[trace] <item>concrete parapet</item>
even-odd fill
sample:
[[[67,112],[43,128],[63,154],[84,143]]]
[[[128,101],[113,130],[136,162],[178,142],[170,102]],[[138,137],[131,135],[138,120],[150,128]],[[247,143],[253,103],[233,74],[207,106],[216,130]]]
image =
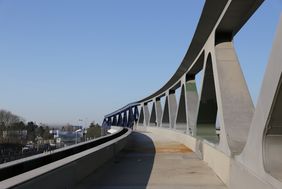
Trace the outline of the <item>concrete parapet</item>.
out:
[[[81,152],[56,161],[37,168],[13,177],[0,182],[0,189],[10,188],[21,189],[38,188],[42,189],[57,188],[74,188],[76,184],[86,177],[94,171],[99,167],[108,161],[112,158],[125,146],[127,138],[130,135],[131,131],[130,129],[125,129],[125,133],[107,142],[101,144],[97,146]],[[106,137],[113,136],[110,135]]]

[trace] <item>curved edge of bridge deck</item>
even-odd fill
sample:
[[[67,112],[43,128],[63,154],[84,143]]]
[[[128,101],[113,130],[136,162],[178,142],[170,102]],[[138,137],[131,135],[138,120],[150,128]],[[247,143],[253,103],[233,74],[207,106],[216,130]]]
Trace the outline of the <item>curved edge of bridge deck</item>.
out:
[[[134,131],[131,135],[126,146],[117,156],[114,160],[101,167],[94,173],[83,180],[79,184],[76,188],[79,189],[92,188],[111,189],[109,188],[121,189],[166,188],[205,189],[225,189],[226,187],[213,171],[206,163],[198,158],[194,152],[183,144],[182,144],[156,132],[146,131]]]

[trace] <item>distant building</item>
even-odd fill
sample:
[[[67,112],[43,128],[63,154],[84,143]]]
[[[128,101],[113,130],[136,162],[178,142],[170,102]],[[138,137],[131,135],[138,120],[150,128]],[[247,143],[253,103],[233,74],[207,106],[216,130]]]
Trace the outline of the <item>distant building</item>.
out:
[[[69,125],[63,126],[61,130],[64,131],[70,131],[75,132],[77,130],[82,129],[82,126],[77,126],[71,125],[67,124]]]
[[[70,145],[81,142],[81,138],[83,137],[82,126],[76,126],[69,125],[62,127],[62,129],[61,130],[57,129],[50,130],[50,133],[53,134],[54,138],[56,141],[56,143],[58,143],[66,145]]]

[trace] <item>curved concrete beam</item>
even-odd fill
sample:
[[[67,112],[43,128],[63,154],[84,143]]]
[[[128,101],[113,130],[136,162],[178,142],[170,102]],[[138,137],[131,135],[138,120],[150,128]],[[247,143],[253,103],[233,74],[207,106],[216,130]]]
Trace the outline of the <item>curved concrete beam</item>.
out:
[[[198,71],[197,67],[202,65],[194,64],[197,60],[203,49],[208,39],[212,32],[216,31],[216,41],[228,41],[232,40],[235,35],[248,20],[250,16],[254,13],[264,0],[206,0],[200,19],[190,45],[179,67],[175,73],[166,84],[157,91],[151,95],[141,100],[131,103],[116,111],[112,113],[105,116],[105,117],[109,117],[113,115],[123,111],[128,108],[132,106],[139,105],[142,103],[150,101],[153,99],[161,96],[174,86],[188,70],[194,71]],[[191,72],[189,74],[197,74]]]

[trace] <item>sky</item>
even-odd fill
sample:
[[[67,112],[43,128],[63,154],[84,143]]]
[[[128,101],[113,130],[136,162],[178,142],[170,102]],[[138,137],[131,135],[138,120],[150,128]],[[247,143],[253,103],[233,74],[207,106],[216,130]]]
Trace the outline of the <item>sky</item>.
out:
[[[196,27],[204,4],[204,0],[178,0],[174,1],[162,0],[118,0],[44,0],[0,0],[0,109],[8,110],[22,117],[27,121],[34,121],[38,123],[61,124],[87,124],[92,121],[101,123],[105,115],[131,102],[139,100],[151,94],[163,86],[175,72],[180,64],[188,48]],[[268,61],[276,29],[282,8],[282,0],[270,0],[265,2],[236,36],[234,40],[235,47],[252,97],[255,105],[257,100],[266,65]]]

